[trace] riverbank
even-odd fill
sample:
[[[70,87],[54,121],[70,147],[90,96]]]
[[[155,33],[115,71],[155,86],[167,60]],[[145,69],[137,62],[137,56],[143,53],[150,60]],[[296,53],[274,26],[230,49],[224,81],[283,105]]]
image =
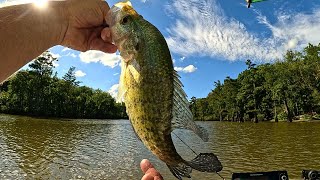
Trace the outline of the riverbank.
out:
[[[320,122],[320,119],[319,115],[314,115],[304,114],[306,115],[302,115],[294,117],[292,122]],[[288,120],[284,119],[282,119],[277,121],[281,122],[285,122]],[[272,121],[271,119],[271,122],[275,122],[274,118]]]
[[[125,118],[82,118],[72,118],[54,117],[39,116],[25,115],[18,115],[12,114],[0,113],[0,118],[1,120],[1,116],[6,117],[11,117],[28,119],[28,118],[49,120],[66,121],[78,121],[76,120],[84,121],[105,120],[129,120]],[[318,115],[313,116],[309,115],[301,115],[296,117],[294,117],[292,122],[320,122],[320,117],[319,119]],[[221,122],[217,120],[207,120],[203,121],[199,120],[195,120],[195,121],[200,122]],[[261,121],[258,122],[275,122],[274,118],[273,120]],[[278,122],[287,122],[287,120],[285,119],[279,119]],[[223,122],[235,122],[240,123],[237,121],[220,121]],[[243,121],[246,122],[252,122],[250,121]]]
[[[129,119],[119,118],[111,118],[113,119],[107,118],[71,118],[55,117],[38,116],[26,115],[18,115],[14,114],[0,113],[0,118],[1,120],[1,116],[6,117],[22,118],[39,119],[51,120],[66,121],[84,120],[89,120],[87,121],[94,120],[127,120]]]

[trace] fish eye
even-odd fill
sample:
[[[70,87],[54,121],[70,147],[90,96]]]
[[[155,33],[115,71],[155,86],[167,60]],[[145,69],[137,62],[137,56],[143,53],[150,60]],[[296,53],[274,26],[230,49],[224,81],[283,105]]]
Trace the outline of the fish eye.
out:
[[[122,19],[121,24],[123,24],[124,25],[128,23],[129,21],[129,16],[126,16]]]

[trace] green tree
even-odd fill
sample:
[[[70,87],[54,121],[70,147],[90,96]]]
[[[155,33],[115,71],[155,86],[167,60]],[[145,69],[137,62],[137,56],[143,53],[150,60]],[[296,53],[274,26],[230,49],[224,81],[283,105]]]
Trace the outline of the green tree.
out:
[[[320,44],[316,46],[310,44],[301,52],[293,51],[289,51],[285,54],[283,59],[271,64],[266,64],[256,65],[250,60],[246,60],[247,69],[239,74],[235,80],[227,76],[222,85],[220,81],[215,82],[215,86],[205,99],[198,99],[194,97],[191,102],[192,111],[198,119],[205,119],[235,121],[252,121],[256,122],[274,119],[277,121],[284,118],[289,122],[303,114],[311,114],[320,113]]]
[[[67,82],[71,84],[69,85],[78,86],[80,83],[80,81],[77,81],[75,74],[75,67],[73,66],[71,67],[70,67],[68,71],[63,77],[63,79]]]
[[[56,59],[48,52],[45,52],[33,61],[29,66],[31,70],[23,70],[17,73],[6,82],[0,86],[0,112],[15,114],[38,116],[53,117],[80,118],[127,118],[126,111],[124,105],[116,103],[109,93],[83,86],[79,87],[79,81],[77,81],[74,72],[75,68],[71,67],[65,76],[61,79],[58,78],[57,73],[53,73],[53,63]]]

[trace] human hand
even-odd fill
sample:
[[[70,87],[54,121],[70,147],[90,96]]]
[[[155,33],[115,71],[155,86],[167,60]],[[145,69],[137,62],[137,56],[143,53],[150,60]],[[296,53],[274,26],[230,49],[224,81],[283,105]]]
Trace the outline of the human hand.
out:
[[[117,47],[111,43],[112,41],[110,29],[106,25],[104,20],[107,15],[108,10],[110,9],[106,1],[98,0],[67,0],[65,5],[64,12],[66,13],[67,29],[64,37],[62,41],[61,45],[77,50],[81,51],[94,50],[98,50],[109,53],[114,53],[117,49]]]
[[[141,180],[163,180],[163,177],[161,175],[154,167],[150,162],[149,160],[145,159],[143,159],[140,164],[141,169],[145,175],[143,176]]]

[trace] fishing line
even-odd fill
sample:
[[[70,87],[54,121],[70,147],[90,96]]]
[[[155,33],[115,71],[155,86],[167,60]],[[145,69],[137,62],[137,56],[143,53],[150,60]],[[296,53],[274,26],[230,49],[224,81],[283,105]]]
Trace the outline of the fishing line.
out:
[[[172,133],[184,144],[196,155],[198,155],[194,150],[181,139],[178,135],[173,132]],[[224,180],[225,180],[225,178],[221,176],[217,171],[216,173],[217,175]]]
[[[217,171],[216,173],[217,175],[224,180],[225,180],[225,178],[221,176]]]
[[[172,132],[175,136],[189,148],[195,155],[199,155],[188,145],[177,135],[173,132]]]

